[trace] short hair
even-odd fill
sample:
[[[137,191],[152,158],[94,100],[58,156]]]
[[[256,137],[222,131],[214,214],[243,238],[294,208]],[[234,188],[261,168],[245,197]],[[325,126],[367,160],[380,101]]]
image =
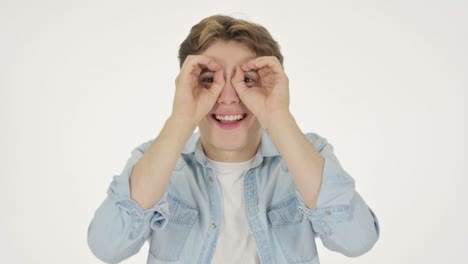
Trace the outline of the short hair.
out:
[[[181,43],[178,56],[181,68],[188,55],[200,54],[210,46],[214,41],[219,40],[230,41],[230,40],[239,42],[245,45],[253,51],[256,56],[275,56],[283,66],[283,59],[278,42],[274,40],[269,32],[262,26],[254,23],[224,15],[213,15],[202,20],[197,24],[192,27],[190,32],[186,39]]]

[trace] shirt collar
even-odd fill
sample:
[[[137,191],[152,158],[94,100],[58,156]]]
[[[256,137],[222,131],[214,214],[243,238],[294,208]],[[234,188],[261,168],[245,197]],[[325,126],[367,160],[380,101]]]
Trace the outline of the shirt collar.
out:
[[[188,154],[193,153],[200,158],[200,160],[206,161],[206,157],[203,150],[201,145],[200,136],[199,132],[195,132],[190,138],[187,142],[182,152],[184,154]],[[262,158],[264,157],[277,156],[281,155],[267,134],[263,132],[261,139],[260,148],[256,155],[258,158],[259,156]]]

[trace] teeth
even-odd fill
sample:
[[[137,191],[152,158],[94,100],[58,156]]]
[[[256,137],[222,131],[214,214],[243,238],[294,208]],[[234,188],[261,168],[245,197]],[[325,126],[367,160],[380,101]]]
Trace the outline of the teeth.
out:
[[[215,115],[215,117],[217,120],[224,121],[237,121],[243,118],[243,115],[223,115],[225,116],[219,115]]]

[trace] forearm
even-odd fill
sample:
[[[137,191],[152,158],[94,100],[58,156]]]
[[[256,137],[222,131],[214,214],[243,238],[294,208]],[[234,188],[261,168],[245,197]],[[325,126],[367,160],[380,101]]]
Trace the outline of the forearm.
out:
[[[313,209],[317,206],[317,202],[322,182],[324,159],[304,135],[299,128],[292,115],[288,112],[271,113],[268,131],[269,135],[272,141],[278,149],[286,163],[300,193],[306,205],[309,209]]]
[[[138,162],[133,169],[130,179],[130,188],[131,198],[135,201],[145,210],[153,207],[161,198],[164,194],[177,161],[184,146],[196,127],[195,123],[171,116],[167,121],[160,134],[154,141],[148,150]]]
[[[109,196],[101,205],[96,212],[88,228],[88,243],[89,247],[96,257],[107,263],[117,263],[137,253],[140,249],[149,235],[150,229],[147,225],[145,218],[149,216],[136,209],[137,205],[133,205],[135,210],[132,210],[132,203],[126,203],[122,201],[116,202],[113,197]],[[144,218],[145,221],[139,222]],[[126,204],[122,206],[121,202]],[[140,225],[144,225],[143,229]]]

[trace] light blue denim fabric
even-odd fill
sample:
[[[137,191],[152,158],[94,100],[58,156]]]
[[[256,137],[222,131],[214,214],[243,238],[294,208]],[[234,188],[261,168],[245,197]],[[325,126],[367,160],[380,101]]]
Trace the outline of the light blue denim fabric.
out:
[[[256,243],[260,259],[262,264],[302,263],[319,264],[315,238],[319,237],[326,248],[351,257],[362,255],[372,248],[379,236],[379,226],[376,216],[361,197],[355,190],[354,180],[341,166],[333,153],[333,148],[325,139],[313,133],[305,134],[309,140],[325,159],[322,185],[316,209],[311,210],[306,207],[300,195],[284,161],[268,136],[264,134],[252,166],[244,175],[243,190],[246,215],[251,234]],[[187,143],[178,161],[164,196],[153,208],[145,211],[129,196],[129,178],[134,166],[152,144],[152,140],[142,144],[134,150],[122,173],[114,177],[108,191],[108,197],[97,210],[88,229],[88,243],[91,250],[98,258],[107,263],[117,263],[137,253],[145,242],[149,241],[150,246],[147,264],[178,263],[210,263],[217,243],[222,217],[222,202],[216,178],[203,151],[199,139],[199,134],[195,133]]]

